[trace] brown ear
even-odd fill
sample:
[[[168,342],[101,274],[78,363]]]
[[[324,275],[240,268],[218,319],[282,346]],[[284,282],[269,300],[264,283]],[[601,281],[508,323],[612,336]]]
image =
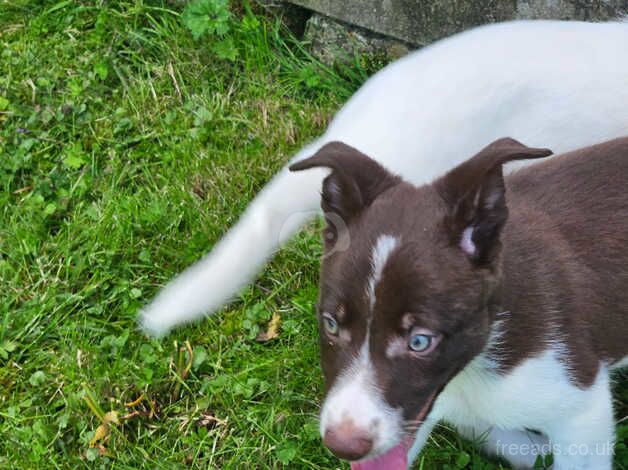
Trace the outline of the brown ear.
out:
[[[330,218],[339,217],[346,223],[371,204],[376,197],[387,189],[399,183],[401,179],[389,172],[375,161],[356,149],[341,142],[330,142],[319,149],[313,156],[293,164],[288,168],[292,171],[299,171],[317,167],[326,167],[332,170],[323,182],[321,197],[321,206],[326,216],[328,227],[333,224]]]
[[[552,150],[541,148],[530,148],[511,138],[502,138],[490,144],[473,157],[452,170],[434,184],[449,207],[449,212],[445,219],[445,225],[453,242],[461,247],[473,262],[480,265],[490,263],[499,249],[499,236],[508,216],[508,210],[505,199],[505,188],[502,169],[502,165],[510,161],[546,157],[552,154]]]

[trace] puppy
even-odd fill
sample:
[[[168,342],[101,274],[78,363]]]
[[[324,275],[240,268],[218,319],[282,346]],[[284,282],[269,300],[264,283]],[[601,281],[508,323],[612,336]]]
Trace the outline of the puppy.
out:
[[[514,160],[544,158],[552,153],[547,149],[529,148],[512,139],[499,139],[431,184],[417,187],[393,174],[357,150],[339,142],[326,144],[314,156],[290,166],[293,171],[324,167],[332,170],[323,181],[321,206],[327,220],[318,312],[321,358],[327,391],[321,414],[321,432],[325,445],[339,457],[353,461],[352,469],[403,469],[418,454],[433,426],[441,419],[453,424],[464,436],[481,441],[485,451],[507,458],[514,467],[532,468],[538,455],[553,452],[555,470],[611,470],[614,429],[609,372],[628,363],[628,137],[578,150],[525,168],[504,179],[501,167]],[[338,240],[348,240],[347,250],[333,250]]]
[[[337,115],[323,136],[300,150],[293,161],[310,157],[329,141],[340,140],[362,151],[415,185],[430,182],[482,148],[486,143],[504,135],[511,135],[532,145],[549,145],[556,151],[563,152],[628,134],[628,22],[593,23],[544,21],[506,23],[482,27],[445,39],[411,54],[380,71],[359,90]],[[275,250],[306,222],[318,214],[318,193],[325,171],[292,174],[283,168],[254,200],[240,221],[207,256],[168,285],[142,313],[141,321],[145,330],[155,335],[163,334],[176,325],[195,319],[221,306],[253,277]]]

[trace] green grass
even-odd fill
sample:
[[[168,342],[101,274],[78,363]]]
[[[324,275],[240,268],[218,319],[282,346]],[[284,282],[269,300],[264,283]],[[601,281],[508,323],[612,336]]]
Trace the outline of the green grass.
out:
[[[183,23],[181,1],[54,1],[0,0],[0,468],[347,468],[320,445],[316,417],[322,392],[317,353],[317,333],[313,316],[320,245],[314,229],[304,233],[280,253],[256,284],[242,292],[241,299],[212,319],[178,331],[163,340],[146,339],[136,328],[136,312],[167,280],[209,250],[242,211],[253,196],[295,150],[322,131],[331,115],[371,71],[361,60],[343,70],[328,69],[315,62],[275,21],[241,3],[234,6],[228,32],[221,36],[206,34],[196,41]],[[415,468],[500,469],[447,429],[437,432]],[[258,331],[265,329],[273,312],[282,316],[280,337],[264,344],[255,340]],[[119,417],[97,441],[94,435],[110,410]],[[626,439],[628,425],[619,430]]]

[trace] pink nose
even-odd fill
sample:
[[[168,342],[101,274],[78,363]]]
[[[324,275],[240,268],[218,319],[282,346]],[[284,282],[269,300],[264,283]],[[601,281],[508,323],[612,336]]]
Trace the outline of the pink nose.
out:
[[[361,459],[371,451],[373,444],[372,438],[368,430],[358,428],[350,421],[343,421],[340,425],[328,428],[324,433],[323,442],[326,447],[337,456],[343,459],[352,461]]]

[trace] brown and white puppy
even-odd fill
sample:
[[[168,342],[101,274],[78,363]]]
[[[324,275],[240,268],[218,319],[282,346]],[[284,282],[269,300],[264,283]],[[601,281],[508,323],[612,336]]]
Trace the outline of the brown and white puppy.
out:
[[[516,467],[531,467],[539,454],[554,453],[554,469],[611,469],[614,431],[609,372],[628,362],[628,138],[621,138],[544,161],[503,178],[502,165],[509,161],[550,156],[551,150],[528,148],[513,139],[498,140],[430,185],[414,187],[356,150],[337,141],[323,146],[315,155],[291,166],[293,171],[325,166],[332,170],[323,182],[321,206],[326,216],[319,305],[321,361],[328,391],[321,411],[321,432],[325,445],[339,457],[353,461],[353,469],[403,469],[418,453],[435,423],[441,419],[452,423],[464,436],[480,439],[487,451],[505,457]],[[344,250],[335,245],[342,239],[349,242]]]

